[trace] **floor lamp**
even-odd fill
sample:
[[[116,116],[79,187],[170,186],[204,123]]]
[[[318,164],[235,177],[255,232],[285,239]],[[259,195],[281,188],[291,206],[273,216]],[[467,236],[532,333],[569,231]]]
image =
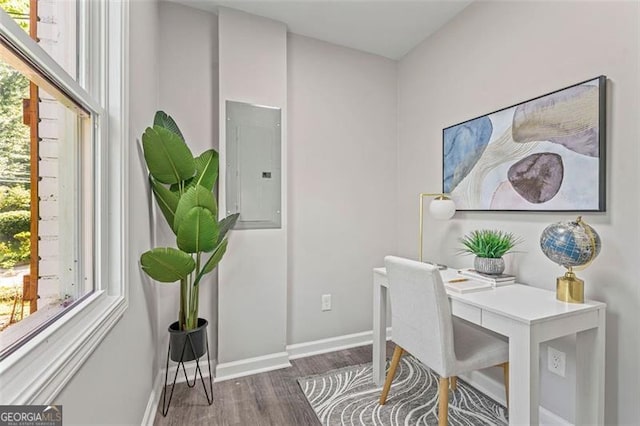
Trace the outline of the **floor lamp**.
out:
[[[433,198],[429,206],[429,211],[432,217],[439,220],[448,220],[454,215],[456,210],[454,202],[446,194],[440,193],[419,193],[419,261],[423,263],[423,232],[424,210],[424,198],[427,197],[434,197]],[[442,265],[436,265],[440,269],[446,269],[446,266]]]

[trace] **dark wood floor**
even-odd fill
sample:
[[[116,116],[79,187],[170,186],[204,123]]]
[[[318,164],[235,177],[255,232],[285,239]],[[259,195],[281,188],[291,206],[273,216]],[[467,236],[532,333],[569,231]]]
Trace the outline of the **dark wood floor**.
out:
[[[291,426],[310,426],[321,425],[312,409],[306,400],[297,382],[298,378],[348,366],[371,362],[372,358],[371,345],[304,358],[292,361],[292,367],[237,379],[214,383],[214,403],[208,407],[201,384],[190,390],[185,383],[177,384],[167,417],[162,417],[160,405],[154,423],[158,426],[163,425],[189,425],[260,426],[264,425]],[[387,343],[387,354],[393,350],[393,344]]]

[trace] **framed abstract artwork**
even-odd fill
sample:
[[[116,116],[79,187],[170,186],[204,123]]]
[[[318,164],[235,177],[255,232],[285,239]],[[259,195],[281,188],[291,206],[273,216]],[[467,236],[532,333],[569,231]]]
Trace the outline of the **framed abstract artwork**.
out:
[[[456,204],[456,209],[464,211],[605,211],[605,164],[606,76],[600,76],[512,106],[443,129],[443,192],[449,194]]]

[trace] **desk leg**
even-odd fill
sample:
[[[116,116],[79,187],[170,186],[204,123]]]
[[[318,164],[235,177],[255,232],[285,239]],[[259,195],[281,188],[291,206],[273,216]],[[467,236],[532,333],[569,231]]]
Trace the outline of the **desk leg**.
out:
[[[534,337],[533,330],[527,326],[517,327],[517,330],[509,336],[509,352],[510,372],[509,385],[510,391],[509,400],[510,404],[509,411],[509,425],[539,425],[539,343]]]
[[[385,378],[386,354],[386,330],[387,308],[387,288],[380,284],[374,277],[373,300],[373,354],[372,358],[373,370],[373,382],[378,386],[383,386]]]
[[[599,310],[598,327],[576,333],[576,410],[575,425],[599,424],[604,425],[604,415],[605,339],[605,309]]]

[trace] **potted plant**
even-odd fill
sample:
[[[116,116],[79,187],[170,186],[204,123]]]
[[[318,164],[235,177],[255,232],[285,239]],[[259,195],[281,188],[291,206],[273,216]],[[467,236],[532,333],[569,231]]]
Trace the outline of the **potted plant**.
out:
[[[144,157],[149,173],[149,181],[156,201],[167,223],[175,235],[177,247],[162,247],[154,248],[142,254],[140,260],[142,270],[151,278],[162,283],[180,282],[180,296],[178,318],[169,328],[172,360],[185,362],[199,358],[206,353],[206,320],[198,317],[200,285],[205,275],[213,271],[227,250],[227,233],[234,225],[239,215],[235,214],[217,221],[218,210],[213,191],[218,175],[218,153],[211,149],[194,158],[174,120],[163,111],[158,111],[155,116],[153,126],[146,129],[142,137]]]
[[[474,267],[476,271],[487,274],[498,275],[504,273],[505,265],[503,256],[514,248],[521,240],[512,233],[496,230],[491,230],[483,229],[481,230],[475,230],[464,236],[460,240],[464,247],[458,251],[464,254],[472,254],[476,256],[474,260]]]

